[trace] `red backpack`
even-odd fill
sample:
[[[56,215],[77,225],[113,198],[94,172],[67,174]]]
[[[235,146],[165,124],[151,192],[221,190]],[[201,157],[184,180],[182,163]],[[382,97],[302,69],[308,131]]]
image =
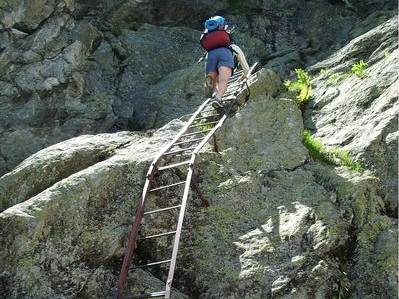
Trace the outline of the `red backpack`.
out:
[[[203,34],[200,40],[201,46],[205,49],[203,50],[209,51],[216,48],[223,47],[227,47],[230,45],[231,41],[230,34],[225,30],[217,30]]]

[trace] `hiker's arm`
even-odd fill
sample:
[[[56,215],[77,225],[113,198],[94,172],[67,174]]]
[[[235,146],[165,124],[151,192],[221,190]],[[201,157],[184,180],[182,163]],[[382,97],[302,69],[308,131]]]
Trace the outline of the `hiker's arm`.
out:
[[[245,76],[247,76],[249,71],[249,66],[245,56],[242,50],[237,45],[233,44],[231,46],[233,50],[237,53],[238,60],[243,70]]]

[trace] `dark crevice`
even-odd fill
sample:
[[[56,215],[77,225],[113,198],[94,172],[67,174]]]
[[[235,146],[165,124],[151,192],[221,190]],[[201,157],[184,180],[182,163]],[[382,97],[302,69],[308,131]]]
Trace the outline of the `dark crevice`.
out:
[[[292,168],[284,168],[283,170],[287,171],[288,172],[293,172],[302,167],[308,164],[310,161],[307,157],[302,163]]]
[[[270,170],[264,171],[261,172],[264,173],[268,176],[274,176],[274,173],[283,171],[288,172],[293,172],[305,166],[310,163],[310,161],[307,157],[303,162],[291,168],[286,168],[282,167],[276,168]]]

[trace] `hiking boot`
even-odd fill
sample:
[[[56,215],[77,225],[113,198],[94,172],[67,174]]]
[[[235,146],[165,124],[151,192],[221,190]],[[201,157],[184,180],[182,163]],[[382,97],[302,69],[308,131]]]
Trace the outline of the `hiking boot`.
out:
[[[204,93],[206,98],[208,98],[212,97],[213,91],[213,81],[211,77],[210,76],[206,76],[204,88]]]
[[[216,95],[214,95],[211,102],[212,106],[216,109],[224,108],[222,101],[220,97]]]

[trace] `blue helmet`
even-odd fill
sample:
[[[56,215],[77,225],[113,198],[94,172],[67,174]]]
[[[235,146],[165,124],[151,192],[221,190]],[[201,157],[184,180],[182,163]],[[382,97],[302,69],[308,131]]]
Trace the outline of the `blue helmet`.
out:
[[[225,20],[223,17],[219,16],[215,16],[207,20],[206,21],[204,25],[205,27],[208,31],[212,31],[216,30],[219,26],[223,26],[225,22]]]

